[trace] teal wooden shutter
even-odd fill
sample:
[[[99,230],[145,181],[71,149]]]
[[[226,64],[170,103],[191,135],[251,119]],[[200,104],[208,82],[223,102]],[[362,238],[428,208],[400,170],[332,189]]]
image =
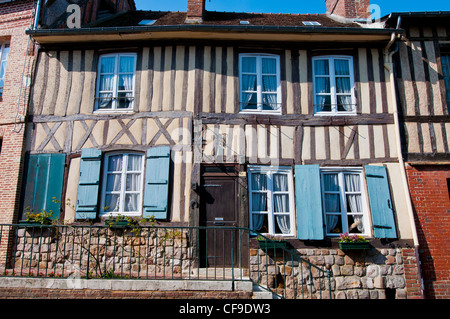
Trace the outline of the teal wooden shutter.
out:
[[[31,212],[38,213],[42,211],[52,212],[52,219],[59,219],[61,205],[63,184],[65,165],[65,154],[34,154],[28,156],[27,163],[27,173],[25,182],[24,199],[24,212]]]
[[[153,216],[158,219],[168,219],[168,205],[170,162],[170,146],[163,146],[161,147],[155,147],[147,150],[146,159],[145,184],[144,191],[143,216],[145,219]]]
[[[101,162],[102,152],[97,149],[82,149],[81,155],[80,170],[78,185],[76,213],[76,219],[95,219],[97,215],[101,169]]]
[[[320,169],[319,165],[295,165],[295,187],[296,203],[297,225],[297,235],[298,239],[307,240],[324,240],[324,228],[322,204],[320,176]]]
[[[365,167],[365,171],[369,197],[370,208],[371,212],[374,230],[374,236],[377,238],[397,238],[397,234],[391,197],[386,168],[382,166],[373,166],[367,165]]]

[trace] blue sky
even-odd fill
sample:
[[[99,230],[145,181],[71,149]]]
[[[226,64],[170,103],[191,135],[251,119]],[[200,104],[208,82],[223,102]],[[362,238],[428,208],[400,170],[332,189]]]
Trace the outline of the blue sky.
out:
[[[326,9],[325,0],[279,0],[275,1],[271,0],[206,0],[206,9],[210,11],[252,12],[277,13],[325,13]],[[379,6],[382,16],[386,15],[392,12],[427,11],[450,11],[450,0],[444,0],[372,0],[371,3]],[[186,11],[187,5],[187,0],[135,0],[138,10],[173,11]]]

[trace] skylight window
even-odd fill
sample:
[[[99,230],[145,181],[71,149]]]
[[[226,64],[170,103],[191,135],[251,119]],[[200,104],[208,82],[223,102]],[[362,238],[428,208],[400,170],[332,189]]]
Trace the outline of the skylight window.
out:
[[[242,21],[241,19],[240,24],[243,25],[248,25],[251,23],[248,21]]]
[[[145,20],[141,20],[138,25],[145,25],[150,26],[148,25],[152,25],[158,20],[147,20],[143,19]]]
[[[320,26],[321,24],[319,22],[315,21],[303,21],[302,23],[306,26]]]

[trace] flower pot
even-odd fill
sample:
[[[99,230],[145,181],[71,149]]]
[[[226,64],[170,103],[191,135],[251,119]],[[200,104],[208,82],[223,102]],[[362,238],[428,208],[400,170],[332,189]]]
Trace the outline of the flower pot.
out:
[[[258,240],[258,247],[261,249],[283,249],[287,247],[287,241],[281,241],[263,240]]]
[[[371,248],[369,247],[371,247],[369,242],[339,242],[339,246],[341,250],[366,250]]]
[[[129,222],[127,221],[113,221],[105,220],[105,225],[111,228],[124,228],[129,227]]]

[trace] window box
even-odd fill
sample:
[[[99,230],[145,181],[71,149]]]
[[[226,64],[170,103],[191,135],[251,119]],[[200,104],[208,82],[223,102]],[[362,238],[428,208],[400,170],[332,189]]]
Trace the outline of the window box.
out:
[[[370,243],[368,242],[340,242],[339,244],[339,248],[342,250],[366,250],[371,248]]]
[[[32,227],[40,227],[44,225],[45,224],[43,224],[39,222],[30,221],[24,220],[20,220],[19,223],[21,226]]]
[[[113,219],[112,220],[108,219],[105,220],[105,225],[111,228],[125,228],[130,227],[130,224],[128,220],[121,220],[117,221]]]
[[[283,249],[287,248],[287,241],[283,240],[278,241],[276,240],[258,240],[258,247],[261,249]]]

